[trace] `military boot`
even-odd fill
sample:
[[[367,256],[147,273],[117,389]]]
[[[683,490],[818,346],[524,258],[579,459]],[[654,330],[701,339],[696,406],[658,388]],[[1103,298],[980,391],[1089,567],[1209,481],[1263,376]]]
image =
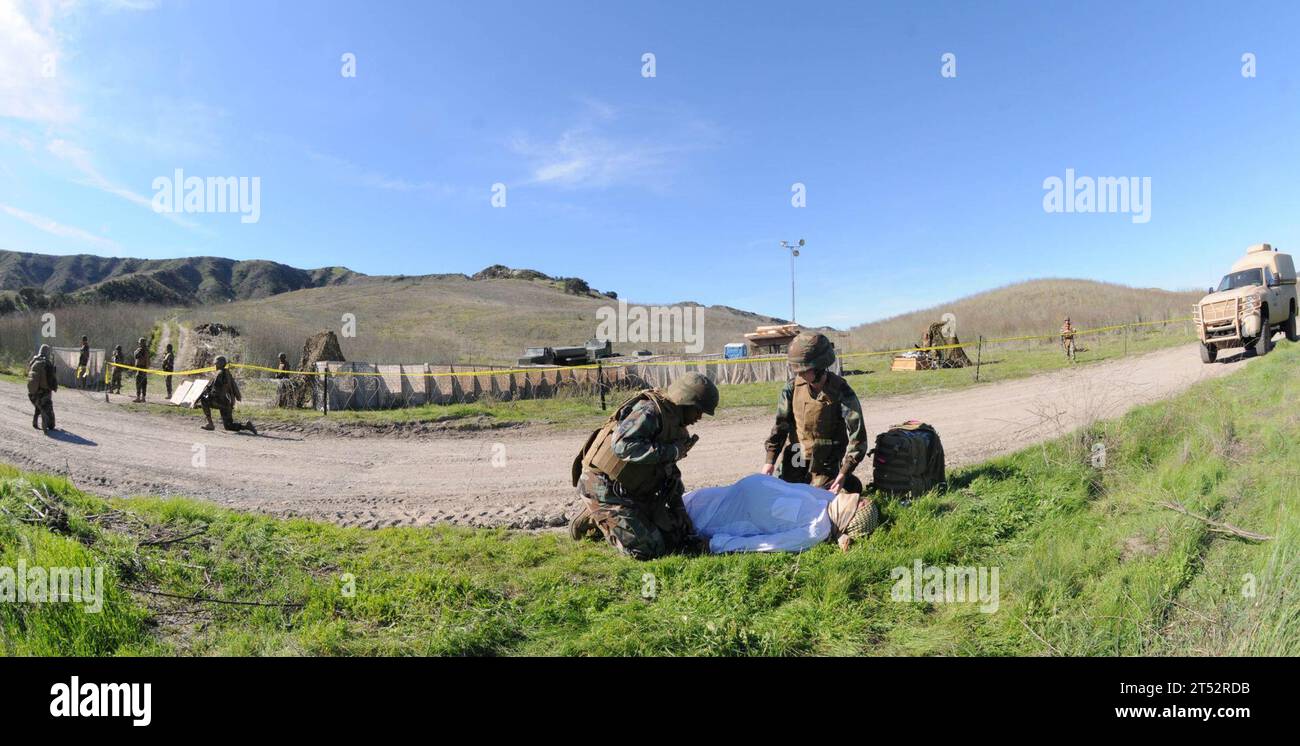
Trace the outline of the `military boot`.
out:
[[[593,519],[590,507],[584,504],[578,513],[569,523],[569,535],[574,541],[591,540],[600,540],[601,536],[599,529]]]

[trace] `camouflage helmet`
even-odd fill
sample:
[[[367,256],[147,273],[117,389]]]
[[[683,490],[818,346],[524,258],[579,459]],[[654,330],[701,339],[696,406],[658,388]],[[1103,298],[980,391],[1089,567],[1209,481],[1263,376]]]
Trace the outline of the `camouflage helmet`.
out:
[[[42,344],[39,349],[38,356],[44,358],[48,358],[51,352],[51,347],[47,344]]]
[[[852,540],[863,538],[870,535],[880,523],[879,508],[870,497],[864,497],[856,493],[840,492],[826,508],[832,525],[832,538],[837,539],[841,536],[845,536]]]
[[[708,377],[698,373],[692,372],[679,377],[671,383],[665,392],[665,397],[679,406],[694,406],[709,415],[713,415],[719,400],[719,393],[717,387]]]
[[[138,340],[138,344],[142,346],[146,345],[146,338],[142,337],[141,336]]]
[[[800,333],[790,344],[788,350],[788,362],[796,374],[811,369],[824,370],[830,368],[835,363],[835,354],[833,345],[825,334],[805,331]]]
[[[224,369],[228,363],[226,356],[222,355],[217,355],[214,361],[214,364],[217,369]]]

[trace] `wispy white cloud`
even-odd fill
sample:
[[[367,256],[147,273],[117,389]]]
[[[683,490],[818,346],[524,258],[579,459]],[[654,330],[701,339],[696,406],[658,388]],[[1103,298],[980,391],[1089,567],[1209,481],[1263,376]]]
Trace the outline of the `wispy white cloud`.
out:
[[[465,190],[447,183],[429,180],[414,180],[386,174],[364,167],[345,159],[313,150],[309,148],[305,151],[310,159],[328,167],[339,180],[367,188],[388,191],[410,193],[424,193],[442,196],[452,196]]]
[[[119,247],[116,242],[74,226],[65,225],[45,216],[35,214],[0,202],[0,211],[5,213],[42,231],[60,238],[72,239],[100,248],[116,251]]]
[[[706,122],[682,116],[680,112],[638,112],[632,123],[616,107],[593,99],[582,99],[583,109],[577,123],[550,139],[517,134],[509,143],[511,151],[525,159],[530,173],[525,183],[573,189],[598,188],[631,184],[657,188],[666,186],[672,176],[683,164],[685,155],[712,146],[718,139],[716,128]]]
[[[47,143],[47,150],[61,160],[67,163],[82,175],[78,183],[101,190],[138,206],[154,211],[151,198],[147,197],[111,181],[102,175],[95,165],[90,152],[76,144],[62,139],[54,138]],[[176,224],[191,230],[200,228],[197,224],[172,212],[163,212],[158,214]]]
[[[67,122],[76,118],[79,110],[70,103],[59,68],[62,57],[59,37],[54,27],[54,17],[67,11],[63,5],[50,2],[21,2],[17,0],[0,0],[0,72],[0,117],[54,124]]]

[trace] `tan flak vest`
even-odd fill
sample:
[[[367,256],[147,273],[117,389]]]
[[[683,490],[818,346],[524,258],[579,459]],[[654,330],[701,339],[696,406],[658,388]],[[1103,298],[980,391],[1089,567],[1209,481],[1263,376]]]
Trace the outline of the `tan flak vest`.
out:
[[[818,473],[829,467],[837,471],[847,442],[847,429],[843,418],[841,398],[828,392],[829,378],[816,397],[811,394],[811,386],[800,380],[794,385],[791,406],[795,427],[795,433],[810,471]]]
[[[648,399],[655,405],[661,419],[661,428],[655,436],[655,442],[665,444],[678,442],[690,436],[683,423],[680,408],[655,389],[650,389],[634,395],[617,408],[603,427],[594,433],[582,457],[582,467],[601,473],[620,484],[625,492],[630,495],[645,494],[653,491],[661,479],[665,477],[669,464],[661,463],[646,464],[624,461],[613,453],[614,431],[618,424],[619,413],[630,409],[630,405],[643,399]]]

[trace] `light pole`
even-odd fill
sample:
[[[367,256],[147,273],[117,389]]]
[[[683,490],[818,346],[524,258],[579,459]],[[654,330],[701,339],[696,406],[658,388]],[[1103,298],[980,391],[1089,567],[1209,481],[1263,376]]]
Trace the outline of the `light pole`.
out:
[[[799,256],[799,248],[805,245],[805,239],[799,239],[796,245],[786,241],[781,241],[781,246],[790,252],[791,262],[791,323],[796,322],[795,313],[795,258]]]

